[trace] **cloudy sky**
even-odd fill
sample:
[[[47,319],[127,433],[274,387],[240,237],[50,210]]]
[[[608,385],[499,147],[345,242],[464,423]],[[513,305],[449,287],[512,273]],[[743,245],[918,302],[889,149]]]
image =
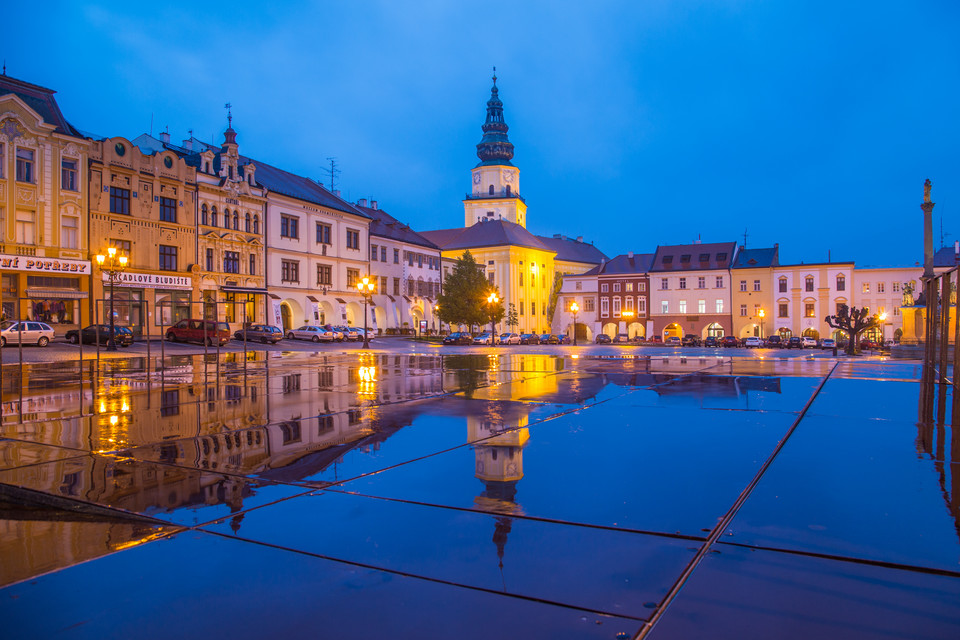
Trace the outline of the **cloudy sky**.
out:
[[[343,197],[376,199],[389,212],[418,229],[459,226],[491,83],[491,66],[495,66],[532,232],[586,237],[611,256],[628,251],[651,252],[660,244],[745,240],[750,248],[780,244],[782,262],[854,260],[863,265],[906,265],[922,259],[922,182],[929,177],[934,183],[936,243],[960,241],[960,104],[960,2],[703,1],[551,2],[359,1],[345,2],[52,2],[41,19],[23,2],[7,8],[1,49],[8,75],[54,89],[67,119],[84,131],[129,137],[168,129],[175,141],[189,134],[219,143],[226,125],[225,102],[231,102],[241,153],[329,184],[327,157],[337,158]]]

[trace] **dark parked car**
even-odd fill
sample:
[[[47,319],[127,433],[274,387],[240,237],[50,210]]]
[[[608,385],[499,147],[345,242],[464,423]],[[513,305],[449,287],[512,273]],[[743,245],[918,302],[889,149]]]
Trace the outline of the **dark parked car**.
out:
[[[111,330],[109,324],[103,324],[99,325],[91,325],[79,330],[71,330],[66,332],[65,336],[66,340],[72,344],[78,344],[81,340],[85,344],[98,344],[105,345],[109,343]],[[117,345],[128,347],[134,342],[134,336],[132,332],[129,328],[121,326],[115,326],[116,337],[115,341]]]
[[[678,336],[668,336],[664,342],[665,346],[682,346],[681,338]]]
[[[551,334],[542,334],[540,337],[540,344],[559,344],[560,342],[558,336]]]
[[[569,335],[565,334],[558,334],[557,337],[559,341],[559,344],[563,345],[565,344],[569,344],[573,343]]]
[[[270,325],[254,324],[244,329],[239,330],[234,333],[234,338],[237,340],[258,341],[264,343],[272,343],[274,344],[283,339],[283,332],[278,328]]]
[[[721,345],[725,348],[736,348],[742,346],[738,338],[732,335],[728,335],[723,337],[721,341]]]
[[[700,337],[693,334],[685,334],[681,341],[681,346],[689,346],[698,347],[702,345],[702,342]]]
[[[720,340],[715,336],[709,336],[703,341],[703,346],[706,347],[716,348],[720,346]]]
[[[611,344],[612,340],[608,335],[601,333],[596,336],[595,341],[596,344]]]
[[[790,349],[795,348],[803,349],[803,345],[801,337],[797,336],[791,336],[788,341],[786,347]]]
[[[468,345],[472,344],[472,338],[471,334],[464,332],[455,332],[446,336],[442,341],[444,345]]]
[[[180,321],[168,329],[165,335],[166,339],[171,342],[191,342],[213,346],[217,344],[223,346],[230,338],[229,325],[225,322],[218,322],[210,320],[200,320],[190,319]]]
[[[613,344],[626,344],[630,343],[629,335],[625,333],[618,333],[613,339]]]
[[[780,335],[774,335],[768,337],[765,341],[765,347],[770,348],[783,348],[784,344]]]
[[[521,334],[520,341],[520,345],[540,344],[540,337],[536,334]]]

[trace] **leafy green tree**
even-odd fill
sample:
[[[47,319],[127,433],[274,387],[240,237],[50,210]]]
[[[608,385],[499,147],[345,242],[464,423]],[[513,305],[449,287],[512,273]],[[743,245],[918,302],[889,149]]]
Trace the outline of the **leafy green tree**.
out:
[[[483,265],[479,265],[470,252],[466,251],[458,260],[444,281],[443,292],[438,301],[440,306],[439,317],[446,323],[469,327],[484,326],[492,321],[496,322],[503,318],[505,312],[502,302],[492,306],[486,301],[492,291],[498,293],[486,279]]]

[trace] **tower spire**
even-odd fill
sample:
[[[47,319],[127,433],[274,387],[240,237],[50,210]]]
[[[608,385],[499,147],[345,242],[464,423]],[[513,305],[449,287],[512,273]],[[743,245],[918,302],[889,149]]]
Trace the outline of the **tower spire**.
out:
[[[498,94],[496,70],[493,66],[493,85],[491,89],[491,97],[487,102],[486,119],[482,127],[484,134],[482,140],[477,146],[477,154],[481,161],[478,166],[483,165],[512,165],[511,160],[514,154],[512,142],[510,143],[507,135],[508,127],[504,120],[503,113],[503,106]]]

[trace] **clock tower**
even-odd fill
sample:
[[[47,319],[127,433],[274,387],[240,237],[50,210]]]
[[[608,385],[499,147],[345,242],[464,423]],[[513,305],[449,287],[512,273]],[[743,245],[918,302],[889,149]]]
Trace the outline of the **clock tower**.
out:
[[[503,118],[503,105],[498,95],[497,80],[494,67],[493,84],[487,106],[486,120],[482,127],[484,135],[477,147],[477,154],[480,161],[472,170],[472,188],[464,202],[466,228],[483,221],[505,220],[526,227],[526,204],[520,195],[519,180],[519,171],[511,162],[514,152],[507,135],[508,127]]]

